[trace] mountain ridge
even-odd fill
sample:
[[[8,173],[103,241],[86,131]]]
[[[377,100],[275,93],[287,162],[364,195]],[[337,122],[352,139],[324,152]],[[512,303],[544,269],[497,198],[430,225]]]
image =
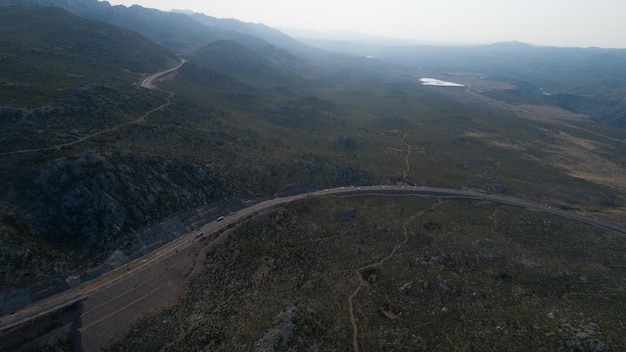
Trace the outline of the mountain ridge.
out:
[[[225,20],[199,14],[189,14],[178,12],[167,12],[135,5],[128,7],[121,5],[112,6],[108,1],[88,0],[1,0],[0,6],[17,5],[28,5],[60,7],[86,18],[105,22],[140,33],[156,42],[169,48],[181,52],[187,52],[208,44],[213,41],[223,39],[236,40],[252,49],[264,46],[268,44],[288,43],[292,46],[296,45],[295,40],[275,30],[261,24],[250,24],[236,20]]]
[[[0,87],[0,105],[16,107],[32,106],[46,103],[72,89],[92,83],[106,84],[114,86],[133,84],[141,74],[154,71],[177,60],[176,55],[171,51],[150,41],[137,33],[108,24],[87,20],[60,8],[46,8],[35,6],[9,6],[0,8],[0,38],[3,42],[0,52],[3,58],[0,62],[0,78],[7,83]]]

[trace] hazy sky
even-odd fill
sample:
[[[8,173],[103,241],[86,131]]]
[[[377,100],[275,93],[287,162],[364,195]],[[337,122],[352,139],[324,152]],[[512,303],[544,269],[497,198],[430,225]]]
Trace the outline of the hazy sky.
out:
[[[486,43],[515,40],[541,45],[626,48],[626,0],[387,0],[383,1],[365,0],[223,0],[209,1],[187,0],[111,0],[112,5],[122,4],[128,6],[134,4],[167,11],[174,9],[188,9],[221,18],[234,18],[248,22],[261,23],[274,27],[293,27],[323,31],[348,30],[395,38],[414,39],[424,41],[464,43]]]

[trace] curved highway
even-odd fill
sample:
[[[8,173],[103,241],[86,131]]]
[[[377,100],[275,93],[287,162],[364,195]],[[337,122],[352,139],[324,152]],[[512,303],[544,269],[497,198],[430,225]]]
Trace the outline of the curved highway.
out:
[[[181,59],[181,62],[177,65],[173,67],[156,73],[151,75],[146,78],[140,83],[141,87],[143,87],[149,89],[156,89],[158,88],[154,85],[154,81],[167,75],[177,70],[188,61],[184,59]]]
[[[106,274],[56,295],[32,304],[12,314],[0,317],[0,331],[10,328],[41,316],[68,305],[88,296],[95,291],[106,289],[122,278],[138,273],[143,268],[165,259],[195,243],[199,233],[203,233],[205,237],[225,229],[229,226],[249,219],[262,212],[270,211],[290,202],[309,197],[331,196],[348,197],[371,195],[372,196],[412,196],[455,199],[468,199],[485,200],[552,214],[594,226],[603,230],[626,234],[625,229],[568,211],[537,203],[506,196],[489,194],[475,191],[425,187],[397,186],[377,185],[379,186],[341,187],[316,191],[297,195],[272,199],[258,203],[205,225],[201,228],[183,236],[146,255],[124,265]],[[206,245],[216,245],[218,238]]]

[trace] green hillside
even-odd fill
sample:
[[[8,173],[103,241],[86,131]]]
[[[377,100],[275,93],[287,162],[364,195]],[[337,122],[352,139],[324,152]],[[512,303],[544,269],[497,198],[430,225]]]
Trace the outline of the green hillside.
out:
[[[76,88],[88,84],[100,84],[114,86],[128,85],[137,82],[140,73],[153,72],[177,59],[172,52],[157,45],[134,32],[101,23],[86,20],[61,9],[52,7],[47,8],[31,6],[0,7],[0,39],[3,44],[0,48],[0,82],[0,105],[15,107],[31,107],[43,104]]]
[[[208,45],[193,52],[193,61],[197,63],[240,79],[258,83],[276,83],[290,79],[287,72],[279,66],[273,64],[258,54],[234,41],[217,41]]]
[[[0,0],[0,6],[23,5],[30,5],[62,8],[84,18],[106,23],[137,32],[163,46],[179,52],[188,52],[218,40],[235,40],[248,47],[259,48],[268,45],[268,41],[258,36],[250,34],[252,27],[240,32],[234,28],[223,28],[219,26],[208,26],[185,14],[170,12],[164,12],[136,5],[128,7],[122,5],[112,6],[108,1],[90,0],[75,0],[71,1],[55,0]],[[257,32],[263,35],[263,30]]]
[[[307,80],[312,79],[324,71],[319,66],[309,63],[285,50],[271,45],[267,45],[254,50],[248,48],[232,40],[219,40],[192,52],[190,56],[196,63],[232,76],[244,81],[261,86],[271,87],[279,85],[294,88],[301,85],[308,86]]]

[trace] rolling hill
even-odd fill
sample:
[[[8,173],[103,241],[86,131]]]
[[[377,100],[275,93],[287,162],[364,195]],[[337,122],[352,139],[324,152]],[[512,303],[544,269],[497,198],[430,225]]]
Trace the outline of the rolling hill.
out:
[[[297,73],[289,69],[291,67],[304,66],[304,62],[292,55],[277,48],[269,46],[261,49],[255,52],[240,44],[234,41],[225,41],[221,40],[212,43],[202,48],[195,50],[191,56],[194,62],[207,67],[237,78],[241,80],[253,82],[263,85],[268,84],[279,84],[282,82],[292,82],[298,78]]]
[[[135,5],[130,7],[122,6],[111,6],[107,1],[89,0],[68,1],[58,0],[1,0],[0,6],[17,5],[31,5],[62,8],[84,18],[104,22],[139,33],[159,44],[176,51],[185,52],[201,47],[217,40],[234,40],[251,48],[260,48],[270,43],[263,38],[268,38],[272,42],[293,44],[294,40],[289,40],[287,36],[280,36],[276,31],[261,25],[253,25],[233,20],[216,23],[207,16],[190,16],[186,14],[173,12],[164,12]]]
[[[498,99],[514,103],[548,104],[562,107],[571,111],[589,115],[599,122],[622,128],[626,126],[623,113],[625,108],[623,97],[626,92],[626,73],[619,63],[626,60],[626,49],[542,47],[519,42],[506,42],[462,47],[422,45],[371,44],[367,42],[338,42],[327,40],[302,39],[305,43],[322,49],[335,51],[358,56],[369,56],[428,74],[456,77],[463,76],[487,77],[491,79],[510,83],[513,87],[505,91],[499,90],[486,94]]]
[[[113,26],[86,20],[59,8],[45,8],[33,6],[0,7],[0,38],[3,44],[0,50],[2,57],[0,64],[0,78],[4,83],[0,88],[0,105],[18,108],[35,106],[46,103],[79,87],[94,83],[112,86],[128,85],[134,83],[141,74],[155,71],[176,61],[174,53],[144,38],[136,33]]]

